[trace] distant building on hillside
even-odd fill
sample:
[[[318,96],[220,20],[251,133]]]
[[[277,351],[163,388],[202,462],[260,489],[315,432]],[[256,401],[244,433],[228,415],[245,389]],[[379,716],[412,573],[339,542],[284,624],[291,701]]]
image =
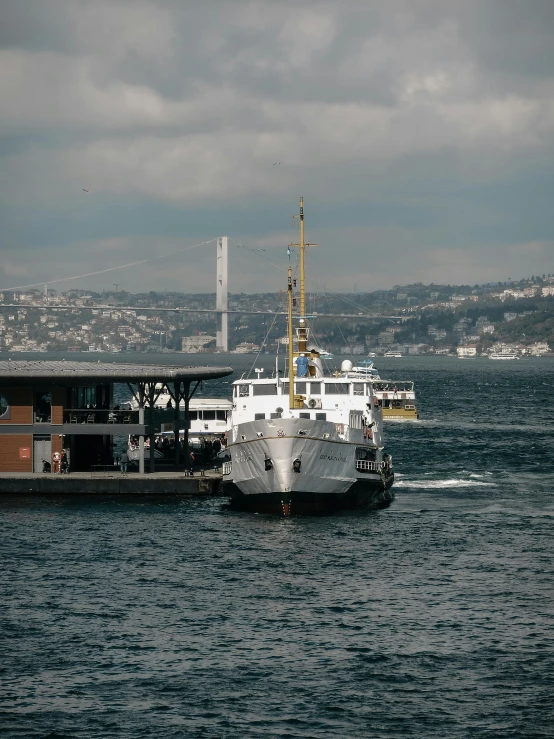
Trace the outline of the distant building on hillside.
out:
[[[457,353],[459,357],[472,357],[477,355],[477,345],[466,345],[457,347]]]
[[[216,340],[214,336],[204,335],[197,336],[183,337],[181,350],[185,353],[197,353],[202,351],[206,345]]]
[[[528,351],[531,355],[536,356],[540,356],[546,354],[550,352],[550,348],[547,342],[536,342],[529,347],[528,346]]]
[[[249,342],[243,342],[238,344],[235,349],[232,353],[244,354],[255,353],[260,352],[260,346],[256,344]]]

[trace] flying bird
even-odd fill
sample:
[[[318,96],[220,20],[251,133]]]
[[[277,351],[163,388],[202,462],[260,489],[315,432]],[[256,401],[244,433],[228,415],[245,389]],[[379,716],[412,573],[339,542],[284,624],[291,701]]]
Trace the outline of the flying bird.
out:
[[[90,190],[83,188],[82,189],[83,191],[87,193],[90,193]]]
[[[279,165],[282,163],[280,162],[275,162],[274,161],[273,166]]]

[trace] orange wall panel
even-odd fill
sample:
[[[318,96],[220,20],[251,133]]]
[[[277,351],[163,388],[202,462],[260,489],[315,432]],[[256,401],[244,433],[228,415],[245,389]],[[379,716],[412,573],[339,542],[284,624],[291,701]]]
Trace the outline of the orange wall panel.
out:
[[[52,424],[63,424],[63,414],[66,396],[66,392],[64,388],[56,387],[52,387],[52,406],[51,410],[52,414]]]
[[[33,462],[32,458],[33,448],[33,436],[25,434],[11,435],[7,435],[0,436],[0,472],[33,472]]]

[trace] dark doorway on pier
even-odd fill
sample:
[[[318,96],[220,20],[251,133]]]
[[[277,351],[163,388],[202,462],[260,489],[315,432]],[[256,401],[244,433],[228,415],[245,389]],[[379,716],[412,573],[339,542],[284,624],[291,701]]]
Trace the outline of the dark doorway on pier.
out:
[[[71,465],[71,471],[80,472],[90,472],[101,466],[113,466],[113,455],[111,441],[110,437],[98,435],[75,435],[71,437],[66,437],[66,443],[69,442]]]

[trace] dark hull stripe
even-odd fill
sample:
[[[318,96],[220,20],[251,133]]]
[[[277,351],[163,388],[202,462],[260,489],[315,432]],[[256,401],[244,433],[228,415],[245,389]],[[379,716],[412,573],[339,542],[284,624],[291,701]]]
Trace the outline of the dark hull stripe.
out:
[[[388,507],[394,501],[394,494],[390,489],[394,478],[391,474],[385,484],[371,485],[364,481],[357,482],[345,493],[292,492],[288,493],[264,493],[245,495],[234,485],[230,485],[224,492],[230,495],[230,507],[235,510],[240,510],[284,516],[307,515],[328,515],[342,510],[372,509],[376,510]]]

